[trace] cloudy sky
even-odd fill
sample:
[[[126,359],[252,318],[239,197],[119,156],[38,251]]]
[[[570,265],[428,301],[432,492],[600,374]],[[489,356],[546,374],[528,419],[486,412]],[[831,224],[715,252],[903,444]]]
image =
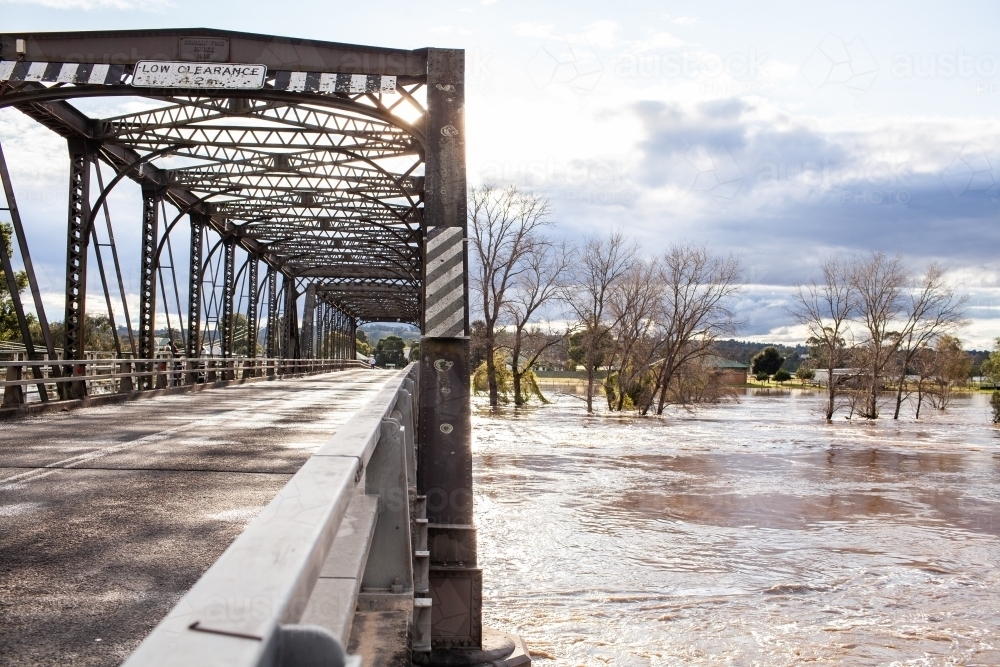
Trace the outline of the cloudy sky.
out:
[[[1000,333],[1000,55],[994,35],[1000,7],[989,2],[837,2],[819,10],[796,2],[513,2],[509,0],[438,2],[201,2],[149,0],[0,0],[4,31],[201,26],[394,47],[458,47],[467,49],[469,164],[471,182],[514,182],[549,196],[560,233],[573,237],[619,227],[635,235],[650,254],[678,240],[705,243],[718,253],[739,252],[747,266],[749,283],[741,309],[747,321],[743,337],[794,342],[803,338],[789,323],[785,309],[792,286],[809,278],[826,255],[877,250],[902,253],[915,270],[936,259],[949,267],[953,281],[970,294],[971,325],[961,334],[969,346],[984,348]],[[14,177],[56,313],[61,289],[66,166],[62,142],[10,109],[0,112],[0,133]],[[115,230],[126,261],[137,265],[137,237],[121,223]],[[138,204],[138,192],[117,195],[115,216],[122,218]],[[134,282],[137,266],[125,273]]]

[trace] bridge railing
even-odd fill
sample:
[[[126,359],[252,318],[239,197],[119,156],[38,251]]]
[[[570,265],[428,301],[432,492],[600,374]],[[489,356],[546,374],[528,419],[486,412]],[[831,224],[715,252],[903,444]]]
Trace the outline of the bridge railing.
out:
[[[2,407],[11,407],[39,401],[133,392],[140,389],[155,389],[266,377],[312,374],[368,366],[364,362],[348,359],[294,359],[251,357],[210,358],[160,357],[154,359],[98,358],[83,360],[26,360],[20,353],[15,360],[0,360],[0,386],[3,390]]]
[[[430,650],[430,599],[426,595],[426,519],[420,518],[423,498],[416,496],[415,416],[418,367],[413,364],[395,373],[377,395],[312,456],[167,615],[126,662],[125,667],[297,667],[361,665],[360,657],[344,655],[359,594],[382,596],[413,606],[412,649]]]

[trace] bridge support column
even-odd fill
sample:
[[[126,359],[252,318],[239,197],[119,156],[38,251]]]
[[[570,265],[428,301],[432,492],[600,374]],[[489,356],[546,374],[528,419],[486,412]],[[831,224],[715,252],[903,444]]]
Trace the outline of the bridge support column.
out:
[[[222,357],[226,359],[233,357],[234,337],[235,268],[235,257],[236,239],[232,235],[223,240],[223,285],[220,341]],[[228,380],[233,378],[228,377],[228,372],[223,372],[223,379]]]
[[[429,49],[427,69],[427,133],[424,211],[424,316],[422,326],[418,430],[418,493],[426,497],[430,559],[429,584],[431,603],[431,652],[413,654],[414,663],[432,665],[472,665],[502,660],[515,649],[512,641],[484,644],[482,622],[482,571],[478,566],[476,531],[473,522],[470,380],[468,327],[468,259],[465,242],[467,221],[464,131],[464,50]]]
[[[190,239],[189,283],[188,304],[188,330],[186,355],[190,359],[201,357],[201,336],[202,282],[203,241],[206,220],[203,215],[197,214],[190,214],[190,221],[191,234]],[[191,377],[188,383],[195,383],[195,378]]]
[[[88,141],[71,138],[68,142],[70,161],[70,176],[64,325],[65,331],[64,360],[83,360],[85,356],[85,331],[87,264],[89,237],[85,229],[91,213],[90,200],[90,170],[95,148]],[[82,380],[59,386],[64,398],[82,398],[86,396],[86,384]],[[74,369],[71,374],[77,374]]]

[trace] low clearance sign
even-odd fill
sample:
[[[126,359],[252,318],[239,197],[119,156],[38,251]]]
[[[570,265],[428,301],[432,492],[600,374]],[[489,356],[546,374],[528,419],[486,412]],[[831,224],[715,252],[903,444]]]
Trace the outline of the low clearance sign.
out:
[[[154,61],[139,61],[136,65],[131,85],[138,87],[167,88],[242,89],[259,89],[263,87],[266,76],[266,66],[257,64],[232,64]]]

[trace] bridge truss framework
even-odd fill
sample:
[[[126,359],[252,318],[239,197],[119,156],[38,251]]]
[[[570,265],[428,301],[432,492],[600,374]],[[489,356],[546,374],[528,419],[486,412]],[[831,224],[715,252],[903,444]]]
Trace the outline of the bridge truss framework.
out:
[[[26,310],[15,288],[11,292],[29,359],[86,359],[87,312],[107,310],[118,356],[150,361],[157,355],[156,330],[164,325],[187,357],[257,355],[254,332],[264,330],[263,355],[290,359],[354,358],[355,328],[364,322],[389,321],[416,324],[422,331],[418,424],[418,489],[427,499],[427,516],[432,527],[430,595],[435,601],[433,643],[437,650],[481,647],[481,587],[472,517],[464,130],[464,51],[443,49],[398,50],[203,29],[0,34],[0,108],[13,107],[66,139],[69,165],[63,350],[55,349],[5,158],[0,150],[0,169],[16,245],[26,272],[46,349],[33,349]],[[136,86],[136,65],[141,62],[264,65],[267,73],[261,88]],[[126,224],[139,226],[139,305],[134,332],[107,199],[126,180],[140,186],[142,206]],[[102,118],[89,117],[70,102],[85,98],[133,98],[141,110]],[[60,384],[63,398],[84,398],[85,382]],[[118,336],[113,300],[120,299],[128,336]],[[103,294],[87,295],[88,273],[98,271]],[[11,282],[15,271],[0,236],[4,273]]]

